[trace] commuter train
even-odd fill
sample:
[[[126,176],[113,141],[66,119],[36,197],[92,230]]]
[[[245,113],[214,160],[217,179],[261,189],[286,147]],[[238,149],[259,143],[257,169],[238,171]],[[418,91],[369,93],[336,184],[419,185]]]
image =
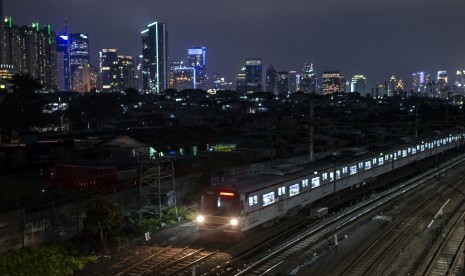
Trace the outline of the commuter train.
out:
[[[302,168],[280,166],[273,174],[264,174],[239,182],[230,185],[212,186],[202,193],[200,209],[196,219],[200,231],[211,230],[219,230],[226,232],[238,233],[272,221],[287,214],[309,206],[316,201],[343,190],[355,187],[369,180],[398,168],[448,150],[461,145],[465,139],[465,133],[450,135],[446,137],[436,138],[413,145],[401,147],[360,159],[336,165],[324,164],[320,161]]]

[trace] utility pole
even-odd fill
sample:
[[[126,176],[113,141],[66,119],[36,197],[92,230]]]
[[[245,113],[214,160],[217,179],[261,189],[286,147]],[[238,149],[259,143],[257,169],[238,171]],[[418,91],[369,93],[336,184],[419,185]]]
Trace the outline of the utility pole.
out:
[[[309,122],[308,128],[309,130],[309,162],[313,162],[314,160],[314,152],[313,148],[314,144],[314,109],[312,100],[310,98]]]

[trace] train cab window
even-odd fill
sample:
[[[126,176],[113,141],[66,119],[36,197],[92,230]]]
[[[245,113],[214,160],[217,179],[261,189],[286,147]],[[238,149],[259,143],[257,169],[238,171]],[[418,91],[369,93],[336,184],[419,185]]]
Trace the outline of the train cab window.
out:
[[[336,170],[336,180],[339,180],[341,177],[341,171],[340,170]]]
[[[275,202],[275,192],[269,192],[271,193],[267,193],[262,196],[263,202],[263,206],[266,206],[271,204]]]
[[[348,174],[353,175],[357,173],[357,167],[358,166],[354,165],[350,167],[350,173]]]
[[[294,185],[289,186],[289,196],[291,197],[295,195],[299,194],[300,190],[300,187],[298,183],[296,184],[292,184]]]
[[[330,172],[329,175],[329,180],[330,182],[334,181],[334,172]]]
[[[365,164],[365,170],[367,170],[371,169],[371,162],[370,161],[366,161]]]
[[[302,182],[302,188],[304,188],[308,187],[308,179],[303,179]]]
[[[378,165],[380,166],[384,164],[384,160],[383,157],[380,157],[378,160]]]
[[[284,195],[285,195],[286,191],[285,193],[286,190],[284,186],[283,187],[279,187],[278,190],[278,194],[279,196]]]
[[[258,203],[258,196],[256,195],[252,196],[250,196],[249,199],[249,206],[257,205]]]
[[[312,178],[311,187],[311,188],[315,188],[320,186],[320,178],[318,177],[314,177],[316,178]]]
[[[240,203],[239,199],[235,193],[231,192],[222,192],[218,193],[207,193],[202,196],[203,200],[202,199],[203,208],[205,212],[211,215],[237,215],[240,210]]]

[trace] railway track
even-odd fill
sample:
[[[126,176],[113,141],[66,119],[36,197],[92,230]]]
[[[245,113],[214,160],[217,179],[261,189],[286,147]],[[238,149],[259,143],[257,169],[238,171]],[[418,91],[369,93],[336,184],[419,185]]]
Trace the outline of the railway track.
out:
[[[410,180],[386,193],[340,214],[333,218],[329,218],[314,226],[290,240],[284,244],[279,245],[260,258],[250,262],[241,268],[243,269],[238,272],[237,267],[231,266],[232,269],[226,269],[227,274],[240,275],[261,275],[270,274],[280,266],[286,259],[324,239],[326,239],[334,233],[343,228],[353,223],[359,219],[385,204],[404,195],[406,193],[420,186],[425,182],[433,178],[447,170],[464,161],[465,157],[461,156],[450,161],[444,164],[439,168],[431,170]]]
[[[464,270],[463,253],[465,242],[465,211],[463,211],[461,215],[456,219],[448,233],[441,242],[439,247],[434,252],[434,254],[426,269],[422,274],[427,275],[439,276],[440,275],[463,275]]]
[[[161,249],[116,274],[116,276],[131,275],[129,276],[144,275],[185,275],[189,273],[190,268],[217,253],[217,251],[211,252],[205,251],[202,249],[195,249],[187,247],[181,248],[173,248],[169,246]]]
[[[444,203],[434,193],[420,203],[411,211],[401,219],[394,223],[344,270],[342,274],[347,275],[370,275],[381,274],[394,262],[398,255],[409,243],[413,239],[417,233],[414,229],[419,223],[427,224],[427,221],[430,220],[429,214],[433,213]],[[448,187],[445,197],[452,196],[456,188],[462,184],[460,183],[454,187]]]

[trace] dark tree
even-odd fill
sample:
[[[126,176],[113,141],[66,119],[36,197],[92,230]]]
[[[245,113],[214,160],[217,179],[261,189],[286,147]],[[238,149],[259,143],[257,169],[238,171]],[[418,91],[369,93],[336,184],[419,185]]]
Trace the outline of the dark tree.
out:
[[[44,102],[40,96],[34,92],[42,87],[38,80],[33,78],[27,74],[18,74],[13,76],[13,93],[8,93],[0,105],[0,110],[1,117],[0,119],[2,126],[9,130],[14,129],[27,129],[33,126],[37,126],[43,124],[42,113]]]

